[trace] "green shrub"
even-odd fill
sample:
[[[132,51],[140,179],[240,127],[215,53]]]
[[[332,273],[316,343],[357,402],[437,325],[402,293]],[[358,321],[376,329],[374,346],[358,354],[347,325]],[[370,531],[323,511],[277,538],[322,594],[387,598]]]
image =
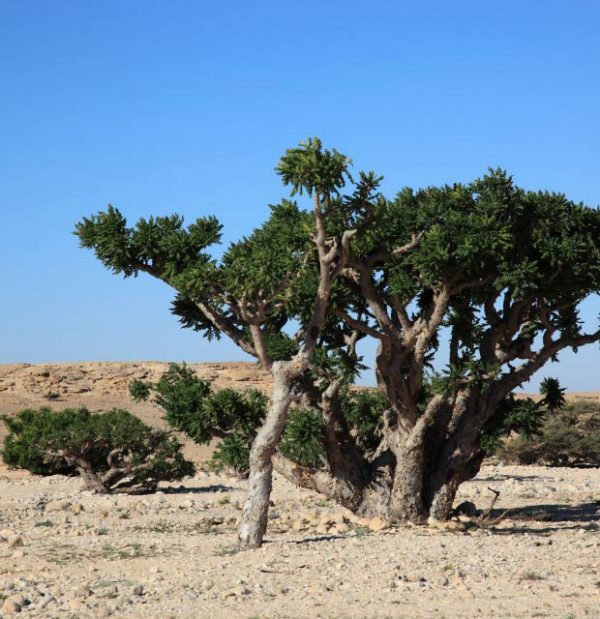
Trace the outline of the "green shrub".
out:
[[[565,389],[561,387],[558,380],[554,378],[545,378],[540,385],[540,393],[543,397],[537,401],[530,398],[516,398],[512,392],[497,406],[495,413],[489,420],[480,434],[479,445],[488,455],[492,455],[502,448],[507,438],[518,433],[522,441],[531,441],[542,434],[545,421],[549,416],[557,413],[565,403],[564,393]]]
[[[130,383],[130,394],[137,400],[146,400],[154,393],[154,400],[164,411],[164,419],[174,428],[183,432],[198,444],[207,444],[213,439],[221,439],[209,463],[214,470],[230,470],[243,477],[248,473],[250,449],[258,428],[267,412],[268,397],[260,391],[252,389],[243,392],[227,389],[213,391],[210,382],[203,380],[184,364],[180,365],[173,364],[165,374],[155,383],[144,382],[137,380]],[[323,424],[319,411],[312,409],[291,409],[279,448],[282,454],[298,464],[315,468],[324,467],[325,453],[323,443]],[[387,399],[375,390],[362,390],[345,393],[341,399],[342,412],[361,449],[368,451],[376,447],[379,440],[379,425],[383,411],[387,405]]]
[[[323,445],[323,425],[322,420],[318,413],[311,409],[291,409],[279,448],[282,454],[298,464],[315,468],[323,467],[325,462],[325,455]]]
[[[580,402],[565,406],[562,410],[549,417],[544,423],[538,436],[528,438],[522,435],[508,440],[498,451],[498,456],[507,461],[523,464],[536,464],[554,466],[600,466],[600,406],[592,402]]]
[[[4,462],[10,466],[27,469],[36,474],[47,475],[59,473],[72,474],[77,473],[82,476],[85,488],[98,492],[146,492],[155,490],[159,481],[177,480],[194,473],[194,468],[191,462],[185,460],[181,451],[181,444],[165,432],[152,429],[127,411],[116,409],[107,412],[94,414],[84,408],[63,410],[55,412],[48,408],[26,409],[13,417],[3,416],[9,432],[5,438],[2,454]]]
[[[381,426],[383,414],[389,403],[386,397],[379,391],[375,389],[365,389],[358,391],[350,391],[342,397],[342,408],[346,419],[356,437],[359,447],[368,454],[373,453],[377,448],[381,440]]]
[[[250,447],[259,426],[266,413],[267,397],[260,391],[252,389],[242,393],[231,389],[212,390],[211,383],[200,378],[186,365],[172,364],[167,372],[155,383],[133,381],[130,385],[130,392],[133,398],[139,401],[147,399],[154,392],[154,401],[164,410],[164,419],[174,428],[184,433],[198,444],[207,444],[213,439],[222,439],[213,455],[211,463],[214,470],[229,469],[241,476],[247,473]]]

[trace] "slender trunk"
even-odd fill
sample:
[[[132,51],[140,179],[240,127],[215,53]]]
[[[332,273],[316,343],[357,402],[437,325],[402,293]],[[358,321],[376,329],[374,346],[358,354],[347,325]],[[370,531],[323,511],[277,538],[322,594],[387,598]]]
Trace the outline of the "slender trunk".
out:
[[[239,536],[242,547],[249,548],[255,548],[261,545],[267,527],[269,502],[272,485],[272,457],[283,431],[290,401],[292,379],[282,365],[273,369],[274,382],[271,400],[265,421],[257,433],[250,452],[250,470],[248,482],[248,493],[240,523]]]
[[[368,464],[358,448],[354,438],[351,434],[340,407],[339,392],[340,382],[335,382],[322,394],[321,404],[324,426],[324,444],[329,471],[335,480],[333,499],[354,512],[363,500],[363,494],[369,482]]]

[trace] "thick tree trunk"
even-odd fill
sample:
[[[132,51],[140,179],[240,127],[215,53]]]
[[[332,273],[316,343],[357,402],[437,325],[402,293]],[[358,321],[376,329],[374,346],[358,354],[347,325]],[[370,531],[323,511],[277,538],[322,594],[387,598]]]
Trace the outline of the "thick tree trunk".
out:
[[[267,527],[269,502],[272,485],[272,458],[284,428],[286,417],[289,409],[292,379],[283,365],[273,369],[274,381],[272,395],[267,415],[253,442],[250,454],[250,470],[248,482],[248,493],[241,519],[239,533],[241,546],[245,548],[255,548],[261,545]]]
[[[457,478],[452,478],[444,484],[434,493],[429,511],[429,521],[445,521],[450,517],[457,490],[459,485]]]
[[[368,517],[381,516],[393,523],[423,524],[429,520],[447,520],[450,516],[459,484],[477,475],[484,455],[477,447],[480,420],[475,414],[481,402],[471,391],[458,397],[435,396],[409,432],[397,422],[397,413],[390,409],[384,421],[384,437],[377,453],[368,461],[355,456],[342,411],[337,410],[334,402],[325,398],[322,403],[326,434],[325,438],[328,468],[320,470],[298,465],[278,454],[273,457],[275,469],[295,485],[317,492],[359,515]],[[253,453],[252,466],[256,467],[256,474],[251,476],[251,493],[244,512],[242,544],[249,547],[259,545],[265,532],[269,495],[271,487],[271,458],[280,435],[270,430],[266,444],[261,436],[261,450]],[[282,429],[288,407],[274,398],[270,412],[269,428],[280,421]],[[279,396],[289,402],[289,384],[284,382],[287,386]],[[261,511],[251,512],[251,504],[259,507]]]
[[[424,501],[424,476],[422,452],[422,445],[405,451],[401,447],[395,451],[396,461],[390,497],[389,516],[390,521],[396,523],[410,522],[415,523],[423,523],[427,517],[427,508]]]

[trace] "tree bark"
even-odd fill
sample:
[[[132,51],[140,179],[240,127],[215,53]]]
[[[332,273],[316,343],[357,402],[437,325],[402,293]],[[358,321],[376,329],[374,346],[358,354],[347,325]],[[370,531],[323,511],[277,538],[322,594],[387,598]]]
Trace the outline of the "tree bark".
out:
[[[99,476],[93,473],[80,468],[80,474],[83,480],[83,489],[91,492],[97,494],[104,494],[109,493],[109,490],[99,477]]]
[[[269,500],[272,487],[272,458],[284,428],[286,418],[289,407],[292,384],[292,378],[287,371],[283,362],[274,363],[272,372],[274,380],[271,400],[265,421],[257,433],[250,452],[250,471],[248,481],[248,492],[240,523],[239,536],[241,545],[246,548],[255,548],[260,546],[267,529]]]
[[[427,519],[427,512],[424,497],[423,487],[424,481],[423,452],[423,444],[418,444],[407,449],[400,446],[395,450],[396,462],[393,478],[390,498],[389,519],[393,522],[399,523],[403,522],[422,523]]]
[[[457,477],[453,477],[441,486],[433,495],[431,506],[429,510],[429,520],[438,521],[446,521],[450,516],[459,484]]]

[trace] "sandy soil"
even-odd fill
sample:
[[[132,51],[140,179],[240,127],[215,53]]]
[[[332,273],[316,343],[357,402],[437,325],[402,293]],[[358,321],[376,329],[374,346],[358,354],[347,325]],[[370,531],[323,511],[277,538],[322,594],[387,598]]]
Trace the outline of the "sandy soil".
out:
[[[600,469],[572,469],[486,465],[476,479],[464,485],[459,500],[471,500],[484,509],[490,504],[492,488],[501,492],[493,516],[509,513],[494,525],[439,530],[428,527],[379,528],[379,524],[359,521],[318,495],[297,489],[276,476],[267,542],[259,551],[237,552],[235,530],[246,488],[238,479],[203,473],[148,496],[99,496],[80,491],[79,480],[57,476],[36,479],[25,472],[0,468],[0,616],[7,616],[18,607],[22,617],[51,618],[120,617],[145,618],[406,618],[542,617],[568,619],[600,618]],[[160,413],[152,407],[137,409],[124,399],[129,375],[112,363],[63,366],[0,366],[0,405],[4,413],[44,402],[56,408],[83,403],[94,409],[124,404],[151,423],[159,423]],[[253,366],[222,364],[223,370],[200,366],[225,384],[243,370],[252,376],[237,385],[266,385]],[[58,382],[61,400],[46,401],[42,387],[61,374],[68,375]],[[161,364],[126,364],[131,372],[163,371]],[[80,367],[83,378],[72,380],[71,369]],[[90,391],[73,392],[96,384]]]

